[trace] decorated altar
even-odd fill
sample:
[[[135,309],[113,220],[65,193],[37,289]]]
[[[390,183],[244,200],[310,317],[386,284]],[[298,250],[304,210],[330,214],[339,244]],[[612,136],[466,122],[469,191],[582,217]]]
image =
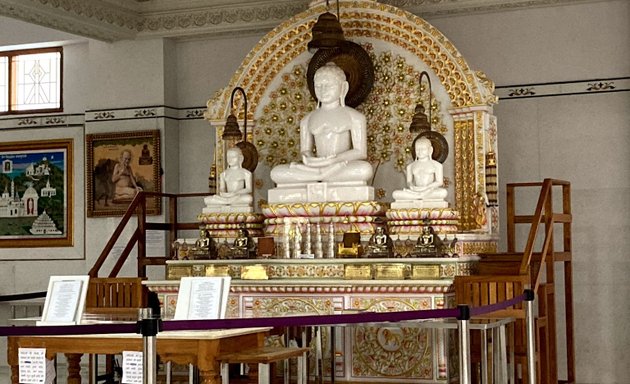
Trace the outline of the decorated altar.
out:
[[[454,306],[453,277],[459,274],[470,275],[476,264],[476,257],[461,258],[405,259],[395,263],[390,259],[373,259],[368,262],[360,259],[268,260],[199,260],[168,262],[167,267],[169,280],[145,282],[151,291],[157,292],[163,305],[163,316],[170,319],[174,315],[180,276],[233,275],[226,316],[231,318],[282,316],[289,314],[331,314],[354,313],[358,311],[392,311],[441,309]],[[456,378],[458,369],[452,334],[442,329],[360,326],[356,327],[336,327],[334,351],[335,360],[332,364],[329,328],[323,331],[323,370],[325,377],[330,377],[331,367],[335,366],[335,375],[338,380],[360,382],[376,381],[440,383],[449,382]],[[245,279],[249,267],[262,267],[267,273],[267,279]]]
[[[454,276],[472,274],[479,253],[496,252],[498,220],[497,183],[497,124],[491,108],[497,100],[492,82],[482,72],[472,70],[448,38],[421,18],[394,7],[371,0],[341,1],[329,10],[323,1],[313,1],[310,8],[275,27],[252,49],[228,83],[208,101],[205,117],[217,131],[210,183],[217,196],[208,198],[199,219],[202,225],[204,252],[167,263],[167,281],[147,283],[161,295],[166,317],[172,312],[179,277],[230,275],[233,279],[228,313],[232,317],[281,315],[288,312],[325,313],[364,310],[438,309],[454,305],[452,282]],[[447,333],[421,329],[358,327],[340,332],[333,359],[325,360],[325,368],[348,381],[441,382],[453,380]],[[324,20],[340,22],[341,32],[331,46],[314,44]],[[243,121],[243,132],[236,121]]]

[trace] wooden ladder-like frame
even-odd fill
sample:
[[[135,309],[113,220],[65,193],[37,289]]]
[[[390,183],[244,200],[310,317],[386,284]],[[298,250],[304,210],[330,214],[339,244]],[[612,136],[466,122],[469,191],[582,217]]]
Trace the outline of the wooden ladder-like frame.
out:
[[[546,384],[562,382],[575,383],[575,361],[573,315],[571,225],[572,221],[570,191],[570,182],[545,178],[543,182],[507,184],[507,253],[481,255],[478,274],[471,276],[457,276],[454,283],[457,303],[473,306],[481,306],[501,302],[522,294],[524,289],[531,288],[537,293],[538,311],[536,322],[536,336],[537,382]],[[565,318],[564,329],[566,340],[567,380],[558,381],[556,332],[555,279],[555,263],[562,263],[564,274],[564,294]],[[524,321],[525,315],[523,305],[519,304],[510,308],[492,313],[488,317],[512,317],[516,319],[515,332],[515,342],[517,359],[521,366],[523,383],[527,383],[527,377],[530,373],[526,372],[525,353],[526,342]],[[516,202],[516,189],[541,188],[534,215],[517,215]],[[523,251],[517,251],[517,227],[520,223],[530,225],[527,241]],[[553,190],[561,188],[561,210],[555,213]],[[561,226],[562,236],[562,250],[555,250],[554,237],[557,231],[557,226]],[[534,251],[537,246],[540,250]]]

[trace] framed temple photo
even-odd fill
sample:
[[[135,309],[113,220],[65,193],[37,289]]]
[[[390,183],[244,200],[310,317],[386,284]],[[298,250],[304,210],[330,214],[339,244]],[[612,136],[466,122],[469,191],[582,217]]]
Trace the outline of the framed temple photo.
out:
[[[61,247],[73,245],[73,139],[55,139],[51,140],[8,142],[0,143],[0,248],[37,247]]]
[[[120,216],[124,214],[132,200],[139,191],[152,192],[161,192],[160,173],[160,130],[150,130],[146,131],[137,131],[91,134],[86,135],[86,181],[87,217]],[[147,215],[158,215],[161,211],[161,197],[147,196]]]

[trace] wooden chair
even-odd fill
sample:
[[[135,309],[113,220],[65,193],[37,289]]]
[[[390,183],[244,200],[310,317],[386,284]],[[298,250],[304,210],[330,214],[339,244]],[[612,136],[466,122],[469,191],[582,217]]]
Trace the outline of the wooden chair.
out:
[[[90,278],[86,300],[86,308],[85,312],[91,314],[116,315],[124,316],[127,315],[132,316],[135,320],[139,308],[147,307],[147,288],[141,284],[144,278],[136,277],[124,277],[122,278]]]
[[[136,277],[123,277],[121,278],[90,278],[87,292],[85,313],[89,316],[110,316],[114,319],[119,320],[133,320],[137,319],[139,308],[143,308],[147,306],[148,289],[141,283],[146,278]],[[114,375],[114,355],[106,355],[106,373],[102,375],[98,375],[98,367],[96,355],[91,355],[90,362],[90,382],[94,384],[99,381],[104,380],[111,383]]]

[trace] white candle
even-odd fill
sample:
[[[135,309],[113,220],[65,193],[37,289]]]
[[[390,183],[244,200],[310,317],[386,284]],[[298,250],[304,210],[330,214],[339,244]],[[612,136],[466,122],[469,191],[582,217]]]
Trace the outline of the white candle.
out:
[[[331,220],[329,224],[329,228],[328,247],[327,258],[335,258],[335,230],[333,221]]]
[[[307,218],[306,220],[305,233],[305,253],[309,255],[312,254],[311,235],[311,226],[310,222]]]
[[[318,258],[323,258],[323,250],[321,228],[320,222],[318,220],[316,227],[316,231],[315,252],[315,257]]]
[[[290,258],[290,237],[291,223],[290,218],[284,218],[284,239],[283,237],[284,257],[286,259]]]

